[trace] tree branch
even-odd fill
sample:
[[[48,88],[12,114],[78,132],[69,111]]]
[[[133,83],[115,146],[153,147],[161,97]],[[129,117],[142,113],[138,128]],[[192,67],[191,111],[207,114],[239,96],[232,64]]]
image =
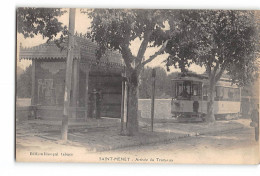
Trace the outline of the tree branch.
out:
[[[153,55],[149,57],[150,58],[146,60],[140,64],[139,65],[143,66],[148,63],[150,62],[159,55],[163,53],[165,49],[168,42],[168,40],[166,40],[162,46],[159,51],[155,52]]]
[[[207,70],[209,78],[211,75],[211,64],[209,62],[205,65],[207,65]]]
[[[214,68],[212,75],[213,73],[213,76],[215,76],[217,71],[219,67],[219,62],[217,62],[215,67]]]
[[[148,31],[148,32],[144,34],[144,39],[141,44],[139,50],[138,49],[137,60],[138,58],[140,62],[141,62],[145,52],[146,51],[150,36],[151,36],[152,32],[150,31]]]
[[[134,59],[134,56],[133,56],[131,51],[129,47],[125,44],[126,45],[122,45],[121,48],[121,50],[122,56],[126,65],[127,69],[133,70],[132,65],[131,67],[131,63]]]
[[[226,68],[228,62],[226,59],[223,63],[222,65],[221,63],[221,68],[219,72],[216,76],[216,80],[218,81],[221,77]]]
[[[225,70],[225,68],[221,67],[221,69],[217,75],[216,76],[216,81],[220,81],[218,80],[220,79],[222,75]]]

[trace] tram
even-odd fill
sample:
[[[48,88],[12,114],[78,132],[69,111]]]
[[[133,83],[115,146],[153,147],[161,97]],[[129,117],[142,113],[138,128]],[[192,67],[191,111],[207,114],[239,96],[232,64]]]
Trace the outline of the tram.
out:
[[[208,96],[209,81],[207,76],[194,74],[184,75],[179,74],[176,78],[171,80],[172,85],[172,89],[171,112],[173,117],[179,122],[195,122],[204,121],[206,117],[207,112]],[[216,120],[221,119],[230,119],[239,117],[240,112],[241,100],[241,89],[237,86],[233,84],[230,80],[225,78],[222,78],[217,82],[214,94],[214,114]]]

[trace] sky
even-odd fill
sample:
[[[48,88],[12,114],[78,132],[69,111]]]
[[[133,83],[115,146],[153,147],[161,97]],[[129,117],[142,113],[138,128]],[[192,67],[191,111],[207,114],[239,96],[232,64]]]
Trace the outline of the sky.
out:
[[[79,8],[76,9],[75,26],[75,32],[84,34],[90,30],[88,29],[91,25],[91,21],[86,14],[81,13]],[[44,43],[48,40],[47,39],[43,39],[41,35],[38,35],[33,38],[27,38],[25,39],[22,34],[17,34],[17,47],[18,45],[17,52],[18,50],[17,55],[19,55],[19,47],[21,43],[23,47],[29,47],[36,46],[40,44]],[[155,67],[159,66],[164,68],[165,69],[166,69],[165,64],[162,62],[167,58],[168,54],[163,54],[158,56],[154,59],[154,60],[146,65],[147,66],[151,67]],[[135,39],[131,44],[130,48],[133,54],[133,55],[137,55],[138,50],[141,43],[140,39]],[[66,13],[57,19],[64,25],[68,26],[69,22],[69,13],[67,13]],[[31,63],[31,61],[27,60],[18,61],[20,60],[17,61],[17,66],[21,67],[22,69],[26,69]],[[194,64],[190,66],[190,70],[200,74],[200,73],[204,73],[205,69],[201,67]],[[145,53],[145,59],[146,59],[157,51],[160,48],[156,48],[152,47],[154,48],[148,48]],[[170,67],[170,72],[167,73],[170,73],[175,71],[179,71],[181,70]],[[66,12],[69,12],[69,9],[65,9],[68,11]]]

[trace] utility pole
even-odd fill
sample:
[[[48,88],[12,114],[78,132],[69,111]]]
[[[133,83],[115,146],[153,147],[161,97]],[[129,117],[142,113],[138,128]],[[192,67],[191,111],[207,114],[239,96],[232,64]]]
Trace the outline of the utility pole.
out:
[[[155,93],[155,83],[156,71],[154,68],[152,71],[152,95],[151,99],[152,97],[151,102],[151,130],[153,133],[153,128],[154,114],[154,107]]]
[[[67,142],[68,132],[68,119],[69,114],[71,114],[69,110],[70,106],[70,102],[71,86],[72,73],[73,61],[73,55],[74,41],[74,37],[75,19],[75,13],[76,9],[74,8],[70,8],[69,13],[69,26],[68,45],[68,51],[66,65],[66,76],[65,83],[64,102],[64,108],[62,122],[61,136],[63,141]]]
[[[125,92],[126,87],[126,83],[127,79],[125,76],[125,72],[123,75],[122,73],[122,90],[121,105],[121,135],[125,134],[124,133],[124,128],[125,118],[124,120],[125,114],[125,107],[126,109],[125,105],[126,91]]]

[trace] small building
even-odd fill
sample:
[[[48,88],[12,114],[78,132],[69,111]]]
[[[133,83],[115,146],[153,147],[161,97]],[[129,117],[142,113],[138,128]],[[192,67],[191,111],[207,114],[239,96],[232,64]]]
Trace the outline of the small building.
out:
[[[97,45],[84,37],[78,36],[74,36],[73,62],[70,111],[72,118],[79,119],[84,119],[93,117],[93,111],[99,106],[100,116],[107,117],[120,118],[121,114],[122,80],[122,74],[124,73],[125,69],[121,55],[115,52],[109,51],[99,60],[96,59],[96,51]],[[62,119],[64,104],[64,98],[65,80],[66,66],[67,50],[58,46],[54,41],[52,41],[34,47],[28,48],[20,46],[19,59],[27,59],[32,61],[32,81],[31,104],[36,109],[36,118],[47,119],[53,118],[58,119]],[[67,40],[65,40],[64,46],[67,46]],[[94,101],[98,104],[92,102]]]

